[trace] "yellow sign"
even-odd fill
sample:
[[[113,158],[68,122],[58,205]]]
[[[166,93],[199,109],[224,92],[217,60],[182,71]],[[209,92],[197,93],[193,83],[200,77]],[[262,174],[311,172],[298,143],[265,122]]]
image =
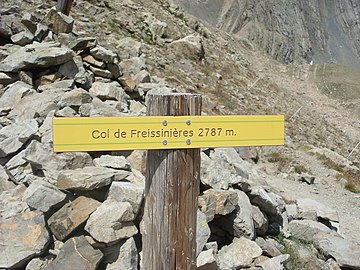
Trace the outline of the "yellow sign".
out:
[[[220,147],[251,146],[284,145],[284,116],[154,116],[149,117],[99,118],[54,118],[53,125],[53,134],[54,148],[55,152],[78,151],[102,151],[148,149],[170,149],[193,148]]]

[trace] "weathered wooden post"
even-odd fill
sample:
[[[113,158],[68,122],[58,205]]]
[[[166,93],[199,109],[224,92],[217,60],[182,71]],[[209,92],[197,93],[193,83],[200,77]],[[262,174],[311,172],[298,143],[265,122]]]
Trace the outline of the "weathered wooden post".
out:
[[[56,9],[57,11],[62,13],[66,15],[69,15],[70,11],[72,6],[73,0],[57,0],[57,7]]]
[[[199,191],[200,159],[200,148],[188,149],[149,150],[147,156],[147,176],[145,194],[144,227],[143,242],[143,269],[150,270],[178,270],[196,269],[196,235],[197,201]],[[189,94],[171,94],[169,95],[151,95],[148,100],[148,116],[170,116],[201,115],[201,96]],[[167,125],[166,120],[163,125]],[[164,140],[164,144],[168,143]]]

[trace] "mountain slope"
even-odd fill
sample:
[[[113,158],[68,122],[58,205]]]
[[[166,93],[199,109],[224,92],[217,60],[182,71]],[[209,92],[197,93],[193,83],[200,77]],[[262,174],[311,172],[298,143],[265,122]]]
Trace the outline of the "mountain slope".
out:
[[[189,12],[216,27],[229,33],[234,34],[258,45],[274,58],[285,63],[300,62],[304,61],[318,63],[329,62],[348,65],[360,66],[360,43],[359,39],[360,29],[359,19],[360,15],[360,8],[357,0],[342,0],[291,1],[281,0],[261,1],[241,0],[215,1],[176,0],[174,1]]]

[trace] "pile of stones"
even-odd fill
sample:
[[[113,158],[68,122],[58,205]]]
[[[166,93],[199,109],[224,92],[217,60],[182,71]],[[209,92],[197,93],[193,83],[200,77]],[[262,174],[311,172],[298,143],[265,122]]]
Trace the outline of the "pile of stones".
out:
[[[144,173],[146,152],[142,151],[118,152],[85,152],[55,153],[52,149],[52,118],[57,117],[134,116],[144,115],[146,95],[150,92],[174,92],[162,79],[150,76],[141,48],[143,44],[129,37],[122,39],[115,50],[99,44],[96,38],[79,36],[73,32],[73,19],[50,9],[43,19],[15,9],[0,10],[0,157],[0,268],[36,270],[51,269],[138,269],[142,266],[146,270],[146,262],[141,262],[141,227],[145,180]],[[199,203],[197,227],[197,269],[281,269],[295,258],[315,269],[338,269],[342,267],[360,270],[360,243],[343,238],[339,232],[339,218],[335,211],[324,205],[309,199],[296,199],[280,196],[259,180],[261,173],[254,168],[255,157],[252,149],[203,149],[201,156],[201,193],[198,198]]]

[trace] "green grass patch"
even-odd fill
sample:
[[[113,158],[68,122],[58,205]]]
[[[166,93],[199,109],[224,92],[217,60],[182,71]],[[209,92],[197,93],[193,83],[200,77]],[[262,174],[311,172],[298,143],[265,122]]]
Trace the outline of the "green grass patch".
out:
[[[341,165],[335,162],[331,159],[325,155],[324,154],[320,154],[316,153],[317,158],[327,167],[330,169],[332,169],[339,172],[339,173],[343,173],[344,171],[344,166]]]
[[[268,162],[272,163],[276,163],[282,168],[286,166],[290,163],[290,160],[285,156],[277,152],[272,152],[268,157]]]

